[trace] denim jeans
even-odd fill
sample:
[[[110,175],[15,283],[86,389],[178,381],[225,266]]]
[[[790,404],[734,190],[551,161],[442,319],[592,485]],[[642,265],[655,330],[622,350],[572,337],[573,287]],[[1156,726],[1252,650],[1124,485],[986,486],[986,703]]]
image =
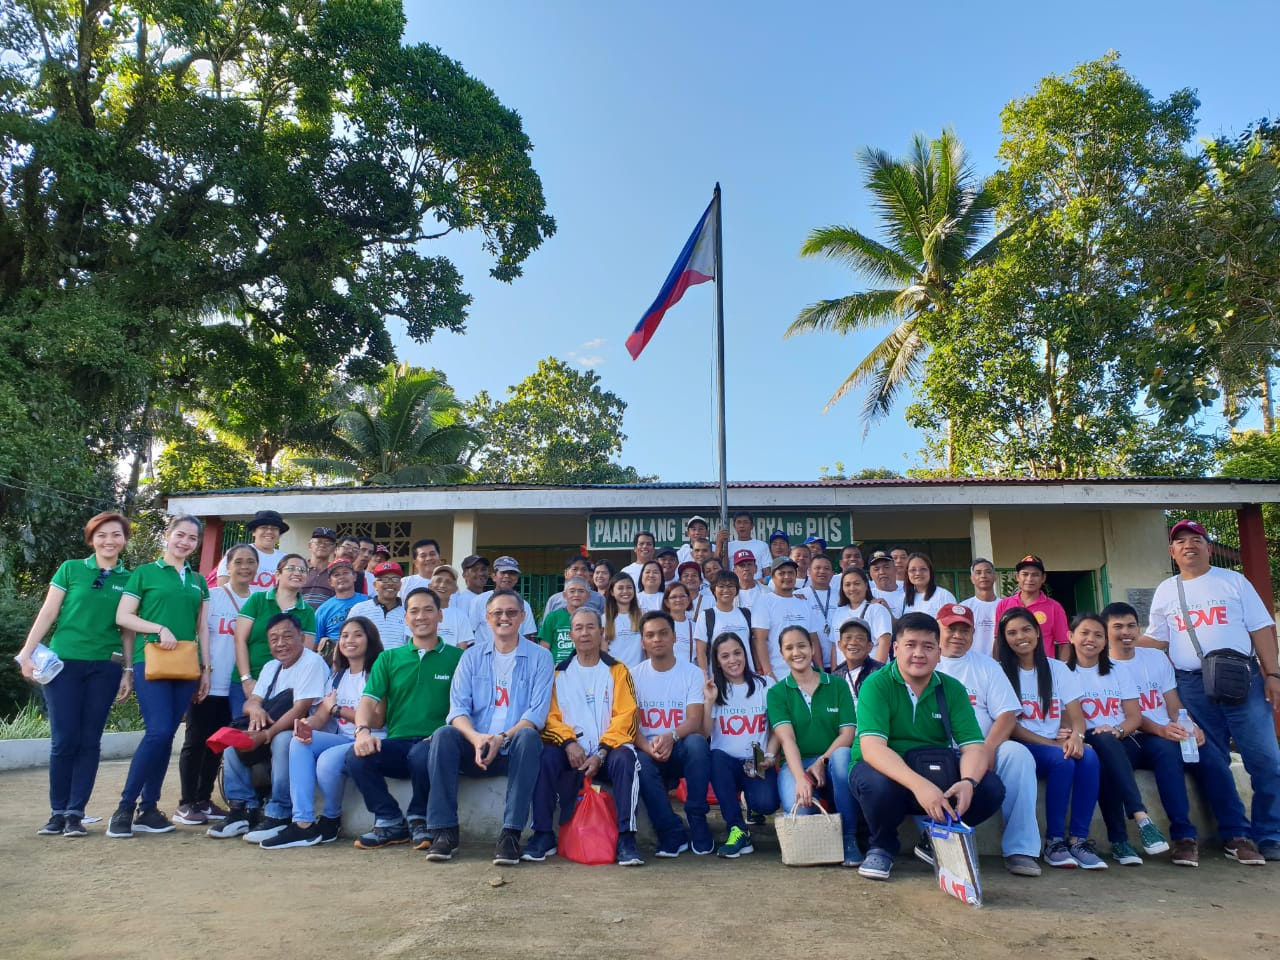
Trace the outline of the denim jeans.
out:
[[[908,816],[921,815],[923,811],[911,791],[863,761],[854,765],[850,778],[857,797],[857,801],[869,827],[869,844],[871,849],[882,851],[891,857],[896,856],[900,849],[898,836],[900,823]],[[1005,795],[1005,789],[996,773],[988,771],[974,790],[970,805],[963,815],[963,822],[972,827],[982,823],[1000,809]]]
[[[188,707],[183,745],[179,756],[180,804],[202,804],[210,801],[221,763],[221,756],[209,749],[206,743],[208,737],[230,722],[229,698],[225,696],[209,696],[199,703],[194,702]]]
[[[324,798],[323,817],[336,818],[341,815],[347,754],[354,747],[354,738],[341,734],[314,730],[311,743],[304,743],[295,737],[291,738],[288,755],[288,779],[293,821],[300,823],[312,823],[316,822],[315,807],[315,791],[318,784]]]
[[[739,791],[743,794],[748,810],[769,815],[778,809],[779,801],[776,770],[770,769],[764,777],[748,777],[743,767],[743,759],[734,757],[719,749],[711,749],[710,754],[710,766],[711,782],[726,827],[737,826],[746,832],[747,827],[738,798]]]
[[[427,813],[427,798],[430,786],[430,738],[388,738],[380,741],[380,749],[367,756],[358,756],[353,749],[346,755],[346,771],[360,791],[368,810],[374,815],[375,826],[386,827],[404,823],[405,813],[386,787],[386,778],[409,779],[412,785],[412,794],[407,812],[408,818],[425,820]]]
[[[684,831],[684,823],[672,808],[668,793],[682,777],[686,780],[687,796],[684,807],[685,813],[691,822],[705,822],[708,811],[707,794],[710,781],[710,751],[706,737],[695,733],[682,738],[675,743],[668,759],[660,763],[647,754],[637,751],[640,765],[639,782],[639,794],[660,841]]]
[[[51,812],[55,814],[72,814],[83,817],[95,783],[99,764],[101,740],[110,707],[119,688],[122,667],[108,660],[64,660],[62,672],[42,688],[50,720],[51,740],[49,771]]]
[[[120,807],[131,808],[136,804],[143,810],[154,808],[158,803],[169,761],[174,737],[198,687],[198,681],[145,680],[145,663],[137,662],[135,666],[134,687],[146,731],[133,756],[121,796]]]
[[[843,834],[846,840],[852,840],[856,837],[859,812],[859,805],[854,795],[850,779],[851,749],[846,747],[837,750],[832,754],[826,768],[826,785],[816,792],[828,797],[829,801],[841,815]],[[783,813],[789,814],[796,803],[796,781],[785,760],[778,773],[778,789],[780,806]],[[796,810],[797,815],[810,815],[819,813],[816,807],[801,807]],[[807,768],[817,757],[802,757],[802,765]]]
[[[1122,740],[1107,732],[1086,731],[1086,742],[1098,754],[1100,771],[1098,804],[1106,827],[1109,842],[1115,843],[1127,840],[1126,817],[1131,818],[1139,811],[1146,811],[1147,805],[1136,782],[1133,766]]]
[[[1185,765],[1185,771],[1191,774],[1212,812],[1217,823],[1220,837],[1224,843],[1234,838],[1251,836],[1249,820],[1237,790],[1234,776],[1230,768],[1229,754],[1224,754],[1206,737],[1205,743],[1199,747],[1199,762]]]
[[[1226,706],[1211,702],[1205,694],[1201,672],[1176,670],[1179,696],[1195,721],[1204,730],[1207,740],[1225,756],[1229,754],[1229,744],[1233,739],[1251,779],[1253,790],[1250,837],[1256,842],[1280,842],[1280,747],[1277,743],[1272,706],[1265,700],[1263,676],[1255,660],[1250,666],[1251,680],[1248,700],[1239,706]]]
[[[560,811],[559,823],[563,825],[571,819],[583,779],[582,774],[570,767],[563,746],[544,743],[540,758],[540,769],[534,789],[532,804],[532,827],[535,832],[551,832],[557,803]],[[594,779],[610,784],[615,806],[619,833],[635,832],[637,828],[637,808],[639,800],[639,769],[638,752],[630,743],[610,750],[602,768],[597,773]]]
[[[1025,744],[1035,761],[1037,777],[1045,780],[1045,832],[1047,837],[1061,839],[1068,837],[1085,840],[1089,835],[1094,809],[1098,799],[1100,770],[1098,756],[1090,746],[1085,746],[1083,755],[1079,760],[1065,758],[1059,744]],[[1070,823],[1066,820],[1070,800]]]
[[[271,794],[265,810],[267,817],[286,820],[291,816],[289,755],[293,733],[286,731],[277,734],[270,742],[271,770]],[[238,752],[232,748],[223,752],[224,791],[228,800],[233,803],[240,803],[251,809],[259,806],[258,796],[252,782],[250,770],[242,761]]]
[[[1162,807],[1170,822],[1170,834],[1173,839],[1197,838],[1197,829],[1191,821],[1185,775],[1187,769],[1182,760],[1180,744],[1148,733],[1136,733],[1120,741],[1132,768],[1153,770]],[[1104,807],[1104,818],[1108,815]]]
[[[1006,857],[1015,855],[1038,856],[1041,851],[1041,840],[1037,817],[1038,785],[1035,760],[1025,744],[1006,739],[997,749],[995,771],[1005,788],[1004,800],[1001,809],[1004,826],[1002,837],[1002,855]]]
[[[521,728],[513,738],[506,754],[498,755],[484,771],[476,765],[474,748],[456,727],[446,726],[436,731],[431,738],[430,761],[430,778],[431,788],[428,799],[427,829],[433,831],[459,825],[457,793],[460,773],[472,777],[499,776],[505,774],[507,779],[503,820],[504,829],[523,830],[529,818],[530,805],[541,762],[542,742],[538,731],[528,727]]]

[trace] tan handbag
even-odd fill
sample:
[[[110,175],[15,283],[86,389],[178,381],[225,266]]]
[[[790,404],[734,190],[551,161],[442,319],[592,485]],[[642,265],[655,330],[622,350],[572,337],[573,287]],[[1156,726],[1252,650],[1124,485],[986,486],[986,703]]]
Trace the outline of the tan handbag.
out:
[[[821,815],[796,816],[799,803],[794,804],[789,814],[783,814],[775,819],[775,828],[780,847],[783,865],[804,866],[827,864],[839,864],[843,862],[843,846],[842,819],[840,813],[830,814],[815,797],[814,805],[821,811]]]
[[[187,681],[200,679],[201,671],[198,654],[198,643],[194,641],[179,641],[174,649],[166,650],[157,642],[149,642],[144,647],[145,669],[145,677],[146,681],[161,680]]]

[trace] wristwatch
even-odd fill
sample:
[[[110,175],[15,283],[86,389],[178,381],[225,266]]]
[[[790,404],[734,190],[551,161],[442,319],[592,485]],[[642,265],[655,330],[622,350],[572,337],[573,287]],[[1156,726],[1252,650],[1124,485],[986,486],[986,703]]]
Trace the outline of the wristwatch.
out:
[[[610,749],[604,745],[600,745],[595,753],[596,756],[600,761],[602,765],[606,760]]]
[[[1264,675],[1268,678],[1276,679],[1280,679],[1280,673],[1271,672]]]
[[[512,739],[508,733],[504,732],[501,737],[500,749],[505,750],[509,747]]]
[[[679,742],[680,738],[678,731],[673,729],[672,734],[672,741],[673,745]]]
[[[962,781],[968,781],[976,790],[978,788],[979,784],[977,780],[969,776],[961,777]]]
[[[366,725],[357,725],[355,728],[355,733],[357,734],[362,731],[365,732],[370,732],[370,727]]]

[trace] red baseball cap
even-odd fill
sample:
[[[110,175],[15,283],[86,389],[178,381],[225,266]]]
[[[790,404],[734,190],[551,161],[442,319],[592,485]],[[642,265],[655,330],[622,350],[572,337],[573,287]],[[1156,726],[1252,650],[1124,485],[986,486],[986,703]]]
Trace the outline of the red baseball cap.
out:
[[[961,604],[945,604],[936,615],[937,622],[944,627],[955,623],[966,623],[972,627],[974,623],[972,611],[967,607]]]
[[[398,563],[392,562],[386,562],[375,565],[372,572],[375,579],[385,575],[394,575],[399,577],[403,577],[403,569]]]
[[[1176,523],[1170,531],[1169,536],[1170,543],[1181,533],[1188,532],[1201,536],[1207,540],[1208,536],[1207,532],[1201,524],[1192,520],[1183,520]]]
[[[750,549],[740,549],[733,554],[733,566],[744,563],[749,562],[755,563],[756,559],[755,555]]]

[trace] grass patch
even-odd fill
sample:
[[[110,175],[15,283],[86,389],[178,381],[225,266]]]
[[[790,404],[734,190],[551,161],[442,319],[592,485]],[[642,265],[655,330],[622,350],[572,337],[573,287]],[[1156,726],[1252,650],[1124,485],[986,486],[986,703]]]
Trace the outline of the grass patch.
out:
[[[0,740],[46,738],[51,736],[48,717],[41,702],[33,698],[14,715],[0,719]],[[105,732],[124,732],[142,730],[143,724],[136,697],[132,694],[125,702],[113,704],[107,720]]]

